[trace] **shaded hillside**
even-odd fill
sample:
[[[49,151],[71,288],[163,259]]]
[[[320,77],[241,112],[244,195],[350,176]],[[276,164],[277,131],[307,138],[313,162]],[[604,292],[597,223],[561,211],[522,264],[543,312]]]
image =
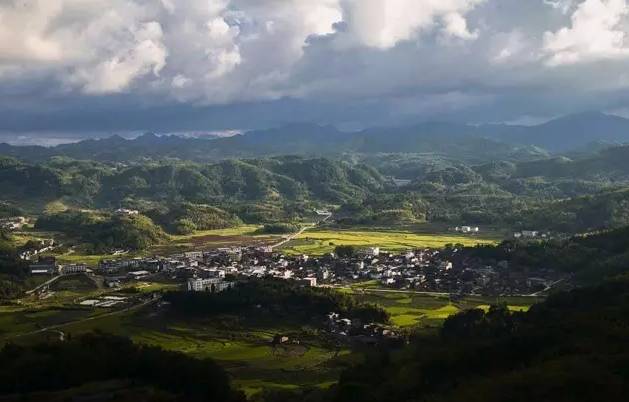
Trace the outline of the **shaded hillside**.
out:
[[[515,271],[525,271],[543,268],[573,274],[578,282],[582,284],[593,284],[612,279],[624,275],[629,275],[629,225],[617,229],[595,232],[585,235],[578,235],[564,239],[553,239],[526,241],[507,240],[496,246],[480,246],[467,250],[473,255],[498,261],[504,260],[509,262],[509,269]]]
[[[556,402],[624,401],[629,388],[629,347],[625,339],[629,334],[629,281],[623,280],[552,296],[546,302],[533,306],[528,313],[510,313],[506,307],[494,307],[486,311],[475,309],[460,313],[447,319],[439,335],[419,335],[412,338],[410,345],[401,349],[374,351],[360,364],[345,371],[341,376],[339,383],[329,391],[280,392],[266,394],[265,402],[329,401],[348,402],[384,402],[417,401],[452,402],[456,401],[505,402],[551,401]]]
[[[169,352],[153,347],[135,345],[128,339],[99,334],[89,334],[63,342],[28,346],[7,345],[0,352],[0,395],[8,400],[29,400],[28,394],[38,392],[35,396],[47,401],[43,393],[69,389],[90,383],[98,383],[114,381],[128,381],[128,388],[146,387],[145,391],[159,390],[158,394],[144,393],[141,400],[161,401],[172,400],[230,402],[245,401],[244,395],[232,389],[227,374],[213,361],[193,358],[174,352]],[[107,393],[94,392],[90,393],[83,390],[75,400],[98,400],[109,399]],[[178,374],[173,377],[173,370]]]

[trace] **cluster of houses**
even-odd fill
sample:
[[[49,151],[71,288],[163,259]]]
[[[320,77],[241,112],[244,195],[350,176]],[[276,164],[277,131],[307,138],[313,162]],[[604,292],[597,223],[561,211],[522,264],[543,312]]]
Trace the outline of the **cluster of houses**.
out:
[[[375,344],[384,341],[399,341],[402,337],[395,330],[389,327],[374,323],[364,323],[359,319],[342,318],[340,314],[332,312],[327,315],[325,327],[328,332],[338,338],[350,337],[354,341],[364,344]]]
[[[478,233],[480,232],[480,228],[476,226],[456,226],[454,229],[455,232],[466,234],[473,234]]]
[[[541,238],[543,239],[548,237],[548,234],[546,233],[534,230],[525,230],[518,232],[514,232],[513,237],[516,239],[532,239]]]
[[[340,257],[332,253],[315,257],[306,255],[288,256],[267,247],[232,247],[182,253],[167,257],[129,258],[102,261],[93,271],[97,274],[102,275],[109,286],[118,286],[122,281],[146,279],[155,276],[183,283],[188,291],[201,291],[220,292],[230,288],[237,280],[271,277],[297,281],[304,286],[341,286],[353,283],[370,281],[382,287],[429,292],[496,296],[503,295],[529,295],[547,288],[554,282],[565,279],[557,272],[541,267],[534,270],[510,269],[508,261],[497,261],[480,258],[468,250],[455,248],[410,250],[400,253],[383,252],[379,247],[366,248],[349,257]],[[91,272],[85,264],[57,265],[53,257],[41,257],[31,267],[31,274],[63,274]]]
[[[115,214],[123,216],[135,216],[139,215],[139,211],[137,210],[128,209],[124,208],[120,208],[118,209],[114,210]]]
[[[39,256],[37,260],[29,265],[29,271],[31,275],[66,275],[82,273],[92,272],[86,264],[66,264],[62,265],[58,264],[55,256]]]
[[[52,251],[56,245],[53,239],[47,239],[43,240],[39,240],[29,241],[26,246],[22,247],[22,248],[18,253],[19,258],[23,260],[29,260],[33,257]]]
[[[11,231],[19,230],[23,228],[28,222],[28,218],[21,216],[12,217],[4,218],[0,219],[0,229]]]

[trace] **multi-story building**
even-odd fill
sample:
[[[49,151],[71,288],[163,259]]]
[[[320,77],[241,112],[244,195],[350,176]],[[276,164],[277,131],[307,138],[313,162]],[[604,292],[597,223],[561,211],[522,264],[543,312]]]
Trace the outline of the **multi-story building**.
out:
[[[61,266],[59,270],[61,274],[66,274],[83,273],[87,272],[88,267],[84,264],[70,264],[72,265],[67,265]]]
[[[195,278],[190,278],[187,283],[187,287],[188,291],[193,291],[197,292],[206,291],[213,293],[218,293],[230,288],[234,286],[234,282],[226,282],[219,278],[211,278],[207,279]]]

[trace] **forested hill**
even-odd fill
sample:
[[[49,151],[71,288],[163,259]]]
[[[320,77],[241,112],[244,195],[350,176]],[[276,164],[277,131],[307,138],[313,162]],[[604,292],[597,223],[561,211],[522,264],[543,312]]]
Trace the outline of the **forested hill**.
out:
[[[243,201],[288,200],[292,201],[319,200],[330,202],[342,202],[381,190],[385,184],[384,178],[374,169],[363,165],[325,159],[305,159],[294,157],[285,157],[261,160],[228,160],[212,164],[178,163],[146,163],[131,165],[108,165],[90,161],[78,161],[61,158],[55,158],[43,164],[29,164],[10,158],[0,158],[0,185],[3,190],[2,198],[6,200],[25,201],[70,197],[73,201],[88,205],[118,207],[124,199],[164,201],[188,201],[198,203],[206,203],[230,200]]]
[[[232,388],[228,374],[212,360],[192,358],[179,353],[166,351],[158,348],[133,344],[129,339],[95,333],[69,339],[64,342],[56,342],[25,346],[9,344],[0,349],[0,394],[3,401],[29,400],[35,401],[88,400],[148,401],[183,401],[246,402],[246,396]]]
[[[9,157],[0,157],[0,186],[3,191],[0,200],[9,202],[8,207],[38,205],[61,199],[68,205],[80,208],[110,208],[129,207],[147,213],[170,232],[181,232],[190,222],[191,213],[181,207],[182,203],[218,207],[217,211],[203,210],[202,215],[211,214],[219,224],[208,225],[205,219],[192,219],[197,227],[227,227],[240,219],[248,223],[273,222],[303,216],[303,212],[324,206],[341,206],[336,217],[348,224],[377,224],[412,223],[425,220],[453,224],[502,225],[520,229],[533,228],[571,233],[629,225],[627,210],[629,182],[629,145],[605,149],[595,154],[573,159],[563,157],[517,162],[500,160],[478,164],[466,163],[455,158],[422,154],[393,154],[355,155],[347,160],[290,156],[254,159],[234,159],[208,163],[174,161],[110,163],[55,157],[40,163],[25,162]],[[186,213],[173,214],[176,209]]]

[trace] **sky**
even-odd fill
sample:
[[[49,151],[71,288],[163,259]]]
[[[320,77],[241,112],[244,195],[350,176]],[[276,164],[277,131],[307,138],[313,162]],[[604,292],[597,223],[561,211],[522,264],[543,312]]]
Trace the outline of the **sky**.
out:
[[[350,129],[378,125],[400,125],[423,121],[492,122],[533,123],[564,114],[597,110],[629,115],[629,4],[625,0],[0,0],[0,132],[13,133],[106,133],[151,130],[161,132],[235,130],[275,126],[295,122],[316,122]]]

